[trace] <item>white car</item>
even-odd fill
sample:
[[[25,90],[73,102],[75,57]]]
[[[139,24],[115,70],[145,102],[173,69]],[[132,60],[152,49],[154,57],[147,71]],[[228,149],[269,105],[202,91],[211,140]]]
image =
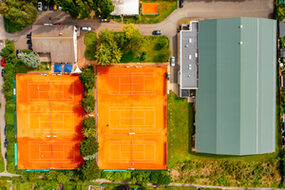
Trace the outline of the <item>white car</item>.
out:
[[[81,27],[82,31],[91,31],[91,27]]]
[[[173,68],[175,65],[175,57],[173,55],[170,59],[170,64]]]
[[[43,7],[43,6],[42,2],[38,2],[38,11],[42,11]]]

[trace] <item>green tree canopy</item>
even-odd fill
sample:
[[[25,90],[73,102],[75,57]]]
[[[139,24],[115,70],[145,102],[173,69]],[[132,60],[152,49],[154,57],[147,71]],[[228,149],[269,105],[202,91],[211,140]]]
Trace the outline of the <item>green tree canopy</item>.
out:
[[[92,68],[88,68],[86,69],[80,74],[79,79],[80,79],[82,84],[83,84],[85,88],[90,89],[94,88],[95,84],[95,77],[93,69],[93,66]]]
[[[5,18],[13,23],[17,24],[24,27],[34,22],[37,16],[37,9],[34,5],[33,3],[22,0],[4,0],[0,5],[0,14],[3,14]]]
[[[171,184],[171,178],[168,173],[167,171],[164,171],[160,172],[152,172],[150,176],[150,182],[157,184],[166,185],[168,185],[170,182]]]
[[[136,52],[142,44],[144,39],[142,34],[141,34],[140,30],[136,28],[133,24],[128,24],[130,25],[125,25],[120,29],[125,33],[126,37],[127,41],[128,41],[127,46],[128,50],[134,52]]]
[[[80,152],[83,157],[89,156],[90,155],[94,155],[97,151],[98,153],[98,143],[95,137],[94,136],[92,137],[86,138],[86,139],[80,142]]]
[[[114,41],[109,43],[111,43],[111,45],[109,45],[106,43],[102,43],[99,47],[95,55],[95,57],[97,61],[100,65],[109,65],[113,63],[117,63],[120,62],[122,55],[122,53],[116,44],[116,42]]]
[[[82,126],[85,128],[95,128],[96,127],[95,124],[95,118],[93,117],[85,117],[82,123]]]
[[[84,108],[84,110],[88,113],[92,113],[95,109],[95,100],[94,95],[90,94],[89,94],[84,98],[82,99],[81,104]]]
[[[35,68],[39,67],[40,63],[40,57],[37,53],[33,52],[29,53],[24,53],[22,52],[18,54],[19,59],[27,66],[30,67]]]
[[[274,16],[276,20],[283,20],[285,17],[285,2],[281,2],[283,3],[276,3],[275,7]]]
[[[95,180],[96,179],[100,177],[100,173],[99,169],[97,165],[96,159],[91,159],[93,160],[88,160],[84,162],[82,166],[79,170],[81,179],[85,181]]]

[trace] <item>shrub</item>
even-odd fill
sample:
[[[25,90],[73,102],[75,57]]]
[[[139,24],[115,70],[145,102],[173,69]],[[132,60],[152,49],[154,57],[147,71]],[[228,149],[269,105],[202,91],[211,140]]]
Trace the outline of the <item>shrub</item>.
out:
[[[132,177],[131,179],[132,183],[144,186],[145,185],[148,183],[149,183],[150,179],[150,172],[143,172],[136,171],[132,172]]]
[[[39,67],[40,63],[40,57],[37,53],[31,52],[33,53],[24,53],[22,52],[18,54],[19,59],[27,66],[30,67],[35,68]]]
[[[92,160],[85,161],[82,166],[79,170],[80,178],[85,181],[93,180],[98,178],[100,177],[100,173],[99,169],[97,165],[96,159],[92,159]]]
[[[90,89],[94,88],[95,82],[95,78],[94,74],[93,67],[90,67],[86,69],[80,74],[79,79],[80,79],[82,84],[83,84],[85,88]]]
[[[93,137],[95,135],[96,131],[96,129],[94,128],[83,128],[82,131],[83,136],[87,138],[89,137]]]
[[[80,152],[83,157],[89,156],[90,155],[94,155],[97,151],[98,153],[98,143],[95,137],[93,136],[88,138],[87,138],[84,140],[80,142]]]
[[[168,173],[169,172],[163,171],[161,172],[152,172],[150,176],[150,182],[151,182],[156,184],[167,185],[170,183],[171,183],[171,178]]]
[[[158,38],[158,40],[155,46],[156,49],[159,50],[164,49],[162,48],[168,47],[169,44],[168,39],[163,37],[164,38]]]
[[[94,95],[90,95],[90,94],[88,95],[84,98],[82,99],[81,104],[84,108],[84,110],[88,113],[92,113],[95,109],[95,102]]]

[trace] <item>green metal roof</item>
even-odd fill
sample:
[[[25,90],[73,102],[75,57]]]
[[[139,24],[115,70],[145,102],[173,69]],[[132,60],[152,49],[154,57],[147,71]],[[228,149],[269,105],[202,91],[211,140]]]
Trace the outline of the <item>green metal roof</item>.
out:
[[[220,19],[199,21],[198,47],[199,51],[199,64],[198,74],[199,78],[197,94],[196,127],[196,151],[206,153],[233,155],[245,155],[267,153],[275,151],[275,129],[276,59],[276,20],[257,18],[227,18],[225,19]]]

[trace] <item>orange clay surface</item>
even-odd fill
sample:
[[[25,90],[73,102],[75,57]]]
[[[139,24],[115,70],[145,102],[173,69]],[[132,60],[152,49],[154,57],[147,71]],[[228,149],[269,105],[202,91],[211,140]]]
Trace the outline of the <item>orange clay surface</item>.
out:
[[[159,12],[159,3],[142,3],[142,14],[158,14]]]
[[[99,143],[98,164],[100,169],[166,169],[166,142],[167,138],[166,117],[166,67],[146,67],[138,68],[132,67],[128,68],[122,67],[97,67],[97,74],[98,104],[98,137]]]
[[[79,103],[83,97],[83,86],[80,82],[79,77],[75,75],[71,75],[55,76],[51,75],[45,76],[39,75],[25,74],[16,76],[17,94],[17,129],[18,151],[18,169],[45,169],[49,168],[62,169],[73,169],[77,168],[82,164],[83,160],[79,150],[79,143],[83,138],[81,134],[81,125],[84,115],[84,110]]]

